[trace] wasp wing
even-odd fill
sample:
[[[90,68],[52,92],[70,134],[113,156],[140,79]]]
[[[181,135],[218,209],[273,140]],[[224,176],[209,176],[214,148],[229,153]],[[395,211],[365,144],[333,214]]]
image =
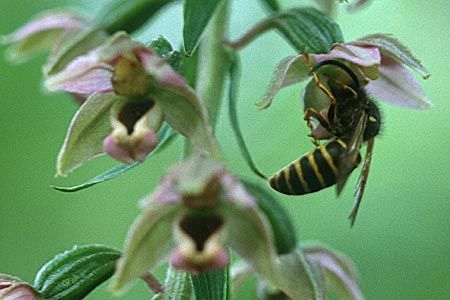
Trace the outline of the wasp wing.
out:
[[[362,197],[364,192],[368,177],[372,156],[374,145],[374,138],[368,140],[367,144],[365,157],[362,168],[361,173],[356,186],[355,195],[355,201],[354,206],[348,218],[349,218],[352,227],[353,226],[359,209]]]
[[[359,163],[360,159],[360,155],[359,151],[362,145],[363,137],[364,130],[366,125],[368,116],[364,111],[361,111],[360,116],[357,118],[356,125],[353,132],[349,136],[350,138],[346,140],[347,146],[346,150],[341,156],[338,168],[337,185],[337,194],[339,195],[342,191],[348,178],[351,173]]]

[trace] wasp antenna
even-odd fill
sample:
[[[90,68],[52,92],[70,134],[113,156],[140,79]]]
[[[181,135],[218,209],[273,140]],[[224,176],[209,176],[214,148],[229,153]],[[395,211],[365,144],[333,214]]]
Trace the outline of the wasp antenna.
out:
[[[321,67],[327,65],[333,65],[338,67],[342,69],[350,76],[353,81],[356,88],[358,89],[360,88],[360,84],[358,79],[355,73],[346,65],[339,61],[335,60],[325,60],[314,66],[311,72],[315,72],[317,70]]]

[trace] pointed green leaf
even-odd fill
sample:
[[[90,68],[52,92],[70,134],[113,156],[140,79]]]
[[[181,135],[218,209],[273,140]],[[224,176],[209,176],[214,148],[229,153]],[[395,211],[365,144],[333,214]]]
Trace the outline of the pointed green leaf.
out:
[[[414,56],[410,49],[409,49],[399,41],[391,35],[383,34],[378,33],[366,36],[357,41],[351,42],[351,44],[362,45],[372,45],[380,48],[382,55],[387,55],[391,57],[397,61],[410,67],[420,73],[424,79],[427,79],[430,75],[429,71],[423,66],[419,59]]]
[[[274,234],[276,248],[279,255],[289,253],[293,251],[297,245],[296,231],[287,213],[276,198],[274,194],[265,187],[265,188],[252,181],[244,179],[240,179],[246,188],[255,198],[260,209],[265,215],[270,223]]]
[[[230,68],[230,72],[229,91],[228,95],[229,99],[229,113],[230,121],[231,125],[239,146],[239,148],[244,159],[247,163],[251,170],[258,176],[265,179],[266,177],[258,168],[254,162],[249,151],[244,138],[241,131],[238,119],[237,112],[238,88],[240,76],[240,64],[238,56],[233,52],[229,53]]]
[[[164,6],[174,1],[175,0],[132,0],[134,1],[126,0],[114,0],[110,1],[110,5],[105,7],[101,12],[100,21],[100,27],[110,34],[112,34],[118,31],[124,31],[131,33],[139,28],[154,16]]]
[[[183,31],[184,45],[185,51],[188,56],[192,55],[198,45],[201,35],[208,24],[209,21],[213,15],[218,6],[221,1],[219,0],[185,0],[184,7],[184,24]]]
[[[75,246],[73,249],[60,254],[45,264],[40,270],[36,276],[34,286],[44,298],[55,300],[66,300],[81,299],[88,294],[99,285],[111,277],[114,273],[116,262],[120,256],[120,252],[112,248],[101,245],[85,245],[83,246]]]
[[[212,271],[198,274],[199,275],[192,275],[192,281],[195,293],[197,299],[212,300],[223,300],[227,299],[226,295],[227,285],[227,269],[220,269]]]
[[[331,18],[318,10],[313,8],[302,8],[300,9],[293,9],[285,11],[281,11],[265,20],[264,21],[270,28],[277,29],[299,53],[307,52],[310,53],[327,53],[330,51],[332,44],[343,42],[342,33],[338,24],[334,22]]]
[[[276,0],[261,0],[262,3],[271,11],[279,11],[281,7],[278,1]]]
[[[82,184],[77,185],[69,187],[51,186],[53,188],[59,191],[66,192],[74,192],[82,190],[91,187],[95,185],[115,178],[125,173],[139,164],[141,162],[137,161],[130,164],[125,164],[117,166],[91,179]]]
[[[174,243],[171,231],[175,218],[181,207],[174,205],[160,205],[154,204],[147,207],[136,220],[132,226],[128,235],[123,256],[119,261],[112,289],[117,292],[123,289],[133,281],[158,266],[161,261],[169,255],[170,251],[173,247]]]
[[[125,164],[117,166],[85,182],[85,183],[69,187],[51,186],[53,188],[60,191],[65,192],[74,192],[82,190],[91,187],[95,185],[115,178],[127,172],[137,166],[141,162],[137,161],[130,164]],[[164,149],[173,141],[176,136],[176,133],[166,122],[158,132],[158,139],[160,142],[154,151],[150,155],[156,154]]]
[[[358,283],[358,278],[355,266],[351,260],[343,254],[332,249],[324,245],[317,243],[305,243],[300,246],[311,265],[315,265],[318,270],[321,274],[325,282],[326,286],[330,288],[344,299],[353,300],[358,300],[365,299]]]
[[[106,94],[95,94],[90,96],[79,109],[73,118],[70,125],[63,145],[59,153],[57,161],[57,175],[62,176],[66,176],[69,172],[78,167],[85,162],[103,153],[103,140],[112,129],[110,122],[110,109],[115,101],[120,101],[121,98],[110,93]]]
[[[82,31],[74,36],[70,36],[68,39],[63,41],[57,51],[49,57],[49,59],[43,67],[43,71],[46,76],[53,75],[63,70],[67,64],[77,57],[86,53],[100,45],[108,39],[108,37],[103,30],[97,28],[93,28],[85,31]]]

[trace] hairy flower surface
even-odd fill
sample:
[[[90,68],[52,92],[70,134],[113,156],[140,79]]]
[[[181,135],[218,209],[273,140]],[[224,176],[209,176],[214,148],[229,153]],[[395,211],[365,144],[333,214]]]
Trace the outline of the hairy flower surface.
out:
[[[0,300],[38,300],[37,294],[29,284],[22,281],[14,277],[9,276],[0,274]]]

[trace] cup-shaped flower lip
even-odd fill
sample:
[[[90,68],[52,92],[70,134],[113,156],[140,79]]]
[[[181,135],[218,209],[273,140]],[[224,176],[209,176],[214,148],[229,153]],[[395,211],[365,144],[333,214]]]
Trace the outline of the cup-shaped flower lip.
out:
[[[186,269],[194,273],[200,272],[223,267],[228,264],[228,253],[222,245],[220,236],[224,226],[224,220],[219,215],[209,214],[193,213],[183,216],[175,229],[175,235],[178,241],[178,247],[171,253],[170,258],[171,264],[176,267]]]
[[[103,147],[106,153],[112,157],[126,163],[130,163],[134,161],[142,161],[157,147],[158,141],[156,134],[162,124],[164,116],[160,106],[153,100],[149,98],[143,98],[145,99],[129,100],[124,103],[119,103],[112,108],[111,121],[113,129],[112,133],[106,137],[103,143]]]

